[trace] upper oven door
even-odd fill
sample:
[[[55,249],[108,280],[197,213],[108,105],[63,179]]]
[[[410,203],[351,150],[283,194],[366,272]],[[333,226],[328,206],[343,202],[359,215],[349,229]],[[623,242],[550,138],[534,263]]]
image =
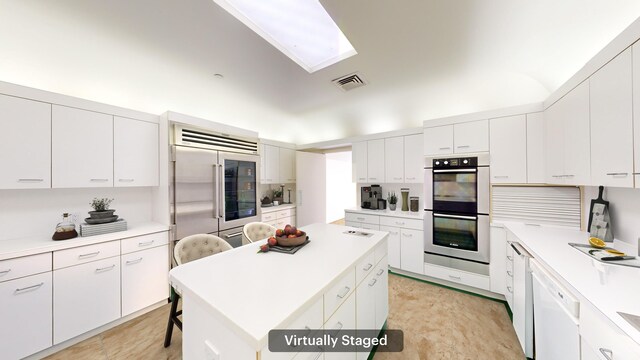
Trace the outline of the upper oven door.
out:
[[[465,214],[478,214],[478,169],[474,167],[472,168],[446,169],[433,169],[433,211],[449,212]]]

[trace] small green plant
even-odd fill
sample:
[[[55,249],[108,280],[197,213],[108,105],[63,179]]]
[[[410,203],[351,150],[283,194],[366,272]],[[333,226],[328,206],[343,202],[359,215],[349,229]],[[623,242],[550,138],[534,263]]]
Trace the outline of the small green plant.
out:
[[[273,192],[273,197],[276,198],[281,198],[283,195],[283,191],[279,189],[274,189]]]
[[[391,204],[397,204],[397,200],[398,200],[396,195],[395,192],[390,192],[392,193],[388,193],[388,197],[387,199],[390,205]]]
[[[91,204],[90,204],[92,208],[96,211],[102,211],[109,210],[109,207],[111,203],[114,199],[103,198],[97,199],[99,198],[94,198]]]

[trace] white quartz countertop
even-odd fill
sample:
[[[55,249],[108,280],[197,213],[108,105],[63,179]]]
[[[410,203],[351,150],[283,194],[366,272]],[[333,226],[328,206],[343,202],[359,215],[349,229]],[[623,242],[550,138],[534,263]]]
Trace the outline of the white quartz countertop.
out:
[[[295,208],[297,206],[294,204],[279,204],[281,205],[265,207],[261,207],[261,212],[264,213],[273,212],[282,210],[291,209]]]
[[[210,309],[215,316],[245,339],[247,343],[258,351],[267,343],[268,332],[275,328],[281,328],[301,313],[304,307],[324,292],[334,280],[347,271],[379,243],[385,239],[388,233],[379,231],[368,231],[375,235],[366,238],[342,233],[349,229],[343,226],[328,224],[314,224],[302,228],[309,236],[311,242],[293,255],[273,252],[256,253],[264,240],[250,244],[179,266],[170,271],[170,283],[185,296],[191,296]]]
[[[159,232],[168,231],[168,226],[157,223],[143,223],[139,224],[129,225],[128,230],[106,234],[86,237],[77,237],[72,239],[55,241],[46,236],[40,236],[12,239],[4,240],[0,240],[0,260],[37,254],[41,253],[61,250],[75,247],[95,244],[105,242],[128,238]]]
[[[589,234],[585,232],[562,228],[539,226],[532,226],[519,223],[504,222],[504,226],[509,229],[532,254],[536,259],[559,276],[585,299],[592,304],[636,342],[640,345],[640,333],[616,312],[623,312],[640,316],[640,268],[636,268],[599,262],[567,244],[578,243],[588,244]]]
[[[349,208],[344,210],[346,212],[373,215],[393,217],[412,219],[423,219],[425,212],[421,209],[417,212],[406,211],[402,211],[398,208],[394,211],[389,210],[388,208],[384,210],[376,210],[357,208]]]

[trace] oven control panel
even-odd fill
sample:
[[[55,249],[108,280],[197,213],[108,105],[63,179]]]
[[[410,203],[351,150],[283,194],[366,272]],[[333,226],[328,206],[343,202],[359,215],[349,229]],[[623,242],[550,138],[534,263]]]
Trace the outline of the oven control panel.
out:
[[[433,169],[440,168],[460,168],[477,167],[478,161],[478,157],[463,157],[459,158],[453,158],[433,159]]]

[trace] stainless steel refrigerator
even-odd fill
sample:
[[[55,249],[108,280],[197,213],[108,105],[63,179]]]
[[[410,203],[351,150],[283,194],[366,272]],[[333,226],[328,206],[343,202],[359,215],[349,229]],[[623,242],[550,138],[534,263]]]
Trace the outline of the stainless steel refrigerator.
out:
[[[259,175],[259,157],[257,153],[257,141],[227,137],[218,134],[198,131],[176,126],[174,144],[171,149],[172,157],[172,173],[170,181],[172,218],[174,226],[174,241],[193,234],[207,233],[219,236],[235,247],[242,245],[242,227],[249,222],[259,221],[261,214],[257,191]],[[226,151],[225,149],[244,152],[243,153]]]

